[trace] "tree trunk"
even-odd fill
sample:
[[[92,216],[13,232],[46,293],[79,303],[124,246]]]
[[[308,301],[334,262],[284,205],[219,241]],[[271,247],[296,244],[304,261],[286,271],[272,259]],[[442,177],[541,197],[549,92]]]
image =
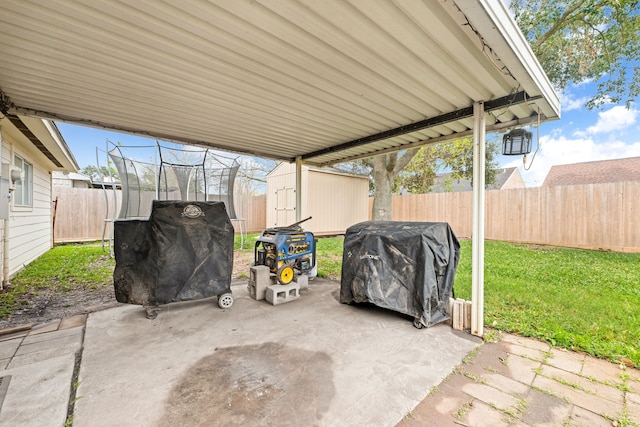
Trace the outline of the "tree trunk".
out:
[[[372,174],[375,187],[374,190],[374,200],[372,210],[372,219],[375,221],[392,220],[392,195],[395,178],[398,173],[404,168],[415,155],[420,148],[414,148],[401,153],[387,154],[373,157],[365,160],[372,168]]]
[[[375,184],[374,193],[374,198],[372,210],[372,219],[375,221],[392,220],[392,196],[393,184],[395,176],[393,169],[388,170],[386,162],[386,155],[378,156],[373,159],[373,179]]]

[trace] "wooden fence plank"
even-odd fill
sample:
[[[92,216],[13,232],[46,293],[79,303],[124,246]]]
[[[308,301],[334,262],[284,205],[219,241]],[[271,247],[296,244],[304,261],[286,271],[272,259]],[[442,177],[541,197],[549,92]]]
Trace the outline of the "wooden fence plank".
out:
[[[266,195],[262,195],[258,196],[248,196],[236,197],[235,201],[237,216],[245,219],[245,229],[250,233],[255,233],[263,231],[266,227]],[[237,226],[235,231],[238,231]]]
[[[485,235],[487,239],[601,249],[640,252],[640,182],[623,183],[613,183],[501,190],[490,190],[486,192]],[[393,219],[403,221],[443,221],[449,223],[457,236],[461,238],[471,238],[472,218],[472,192],[455,192],[397,196],[393,197]]]
[[[485,235],[487,239],[601,249],[640,252],[640,182],[627,182],[623,183],[597,184],[501,190],[489,190],[486,194]],[[99,190],[54,187],[54,197],[59,197],[54,235],[56,242],[69,241],[96,240],[101,239],[105,205],[103,192]],[[458,238],[470,238],[472,225],[472,192],[445,193],[393,196],[393,219],[404,221],[448,221]],[[266,226],[266,195],[236,198],[236,212],[245,219],[244,228],[250,232],[261,232]],[[370,198],[369,213],[373,203]]]
[[[114,194],[112,190],[107,191],[108,203],[105,199],[105,192],[100,189],[77,188],[53,186],[53,200],[57,199],[54,238],[55,243],[91,241],[101,240],[105,223],[105,216],[108,205],[110,210],[108,218],[113,218],[118,212],[113,211],[113,200]],[[260,196],[242,197],[235,201],[238,215],[245,219],[243,226],[246,232],[259,232],[264,230],[266,222],[266,196]],[[119,207],[121,192],[117,189],[115,196]],[[234,229],[239,233],[239,224],[233,220]]]

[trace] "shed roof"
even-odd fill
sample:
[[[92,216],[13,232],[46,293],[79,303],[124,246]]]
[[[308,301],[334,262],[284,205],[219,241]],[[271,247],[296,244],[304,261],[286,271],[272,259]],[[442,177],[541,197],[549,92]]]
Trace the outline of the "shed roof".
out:
[[[149,2],[4,0],[0,6],[0,35],[2,41],[0,68],[0,109],[6,114],[24,114],[289,161],[298,157],[310,164],[325,165],[471,134],[474,102],[485,102],[488,130],[517,126],[535,120],[539,112],[542,120],[559,118],[559,99],[518,28],[501,0],[428,1],[402,0],[326,0],[215,0],[204,2],[180,2],[164,0]]]
[[[587,162],[572,164],[552,166],[542,185],[549,187],[553,186],[572,185],[633,181],[640,181],[640,157],[627,158]]]

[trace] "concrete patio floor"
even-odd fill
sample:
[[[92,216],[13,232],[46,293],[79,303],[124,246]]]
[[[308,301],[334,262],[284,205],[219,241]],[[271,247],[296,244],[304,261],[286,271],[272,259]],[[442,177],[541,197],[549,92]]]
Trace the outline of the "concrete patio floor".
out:
[[[37,326],[29,330],[0,335],[0,376],[9,387],[0,409],[0,426],[64,426],[71,388],[77,387],[72,426],[193,426],[197,425],[382,426],[489,426],[502,425],[525,426],[632,426],[640,424],[640,371],[581,354],[557,349],[532,339],[492,332],[497,339],[484,343],[465,332],[456,332],[444,324],[417,331],[411,321],[396,313],[375,308],[343,305],[337,301],[339,284],[317,278],[298,300],[276,306],[249,298],[245,282],[232,287],[236,302],[229,310],[218,309],[215,298],[165,306],[156,319],[148,320],[142,307],[128,305]],[[73,378],[74,370],[80,374],[77,383]]]
[[[393,426],[424,398],[430,389],[442,381],[480,341],[464,332],[456,332],[444,324],[420,331],[412,326],[412,321],[396,313],[371,307],[359,307],[340,304],[338,300],[339,284],[316,278],[296,301],[276,306],[249,298],[245,284],[232,287],[235,303],[230,309],[220,310],[212,299],[166,305],[155,320],[148,320],[141,306],[125,306],[91,314],[87,322],[74,415],[74,426],[266,425],[297,426],[325,425],[356,426],[368,425]]]

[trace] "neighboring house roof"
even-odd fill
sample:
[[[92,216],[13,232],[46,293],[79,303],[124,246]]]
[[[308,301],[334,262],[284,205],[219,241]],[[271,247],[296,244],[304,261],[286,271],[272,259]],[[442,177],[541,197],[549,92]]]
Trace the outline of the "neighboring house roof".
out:
[[[85,181],[91,183],[91,177],[88,176],[83,174],[71,172],[70,173],[58,171],[53,171],[52,176],[55,179],[65,179],[73,181]]]
[[[60,171],[75,172],[79,168],[76,160],[54,122],[49,120],[38,118],[12,114],[5,114],[4,118],[2,118],[1,123],[6,129],[17,141],[21,141],[25,147],[31,147],[31,151],[37,155],[43,156],[42,159],[49,163],[50,170],[55,171]]]
[[[436,175],[434,183],[429,193],[455,192],[472,191],[471,181],[465,179],[457,180],[453,178],[451,173],[445,173]],[[524,181],[523,181],[519,171],[516,167],[502,169],[496,176],[496,181],[493,185],[487,186],[487,189],[497,189],[520,188],[524,188]]]
[[[90,176],[78,173],[70,173],[58,171],[52,171],[53,184],[54,186],[59,185],[64,186],[65,184],[60,182],[65,180],[73,182],[73,186],[76,186],[75,182],[85,182],[88,188],[94,188],[98,189],[102,188],[111,189],[115,187],[117,189],[121,189],[121,183],[118,181],[110,177],[105,177],[101,180],[93,181]]]
[[[542,185],[543,186],[552,186],[573,185],[603,183],[630,181],[640,181],[640,157],[597,161],[552,166]]]

